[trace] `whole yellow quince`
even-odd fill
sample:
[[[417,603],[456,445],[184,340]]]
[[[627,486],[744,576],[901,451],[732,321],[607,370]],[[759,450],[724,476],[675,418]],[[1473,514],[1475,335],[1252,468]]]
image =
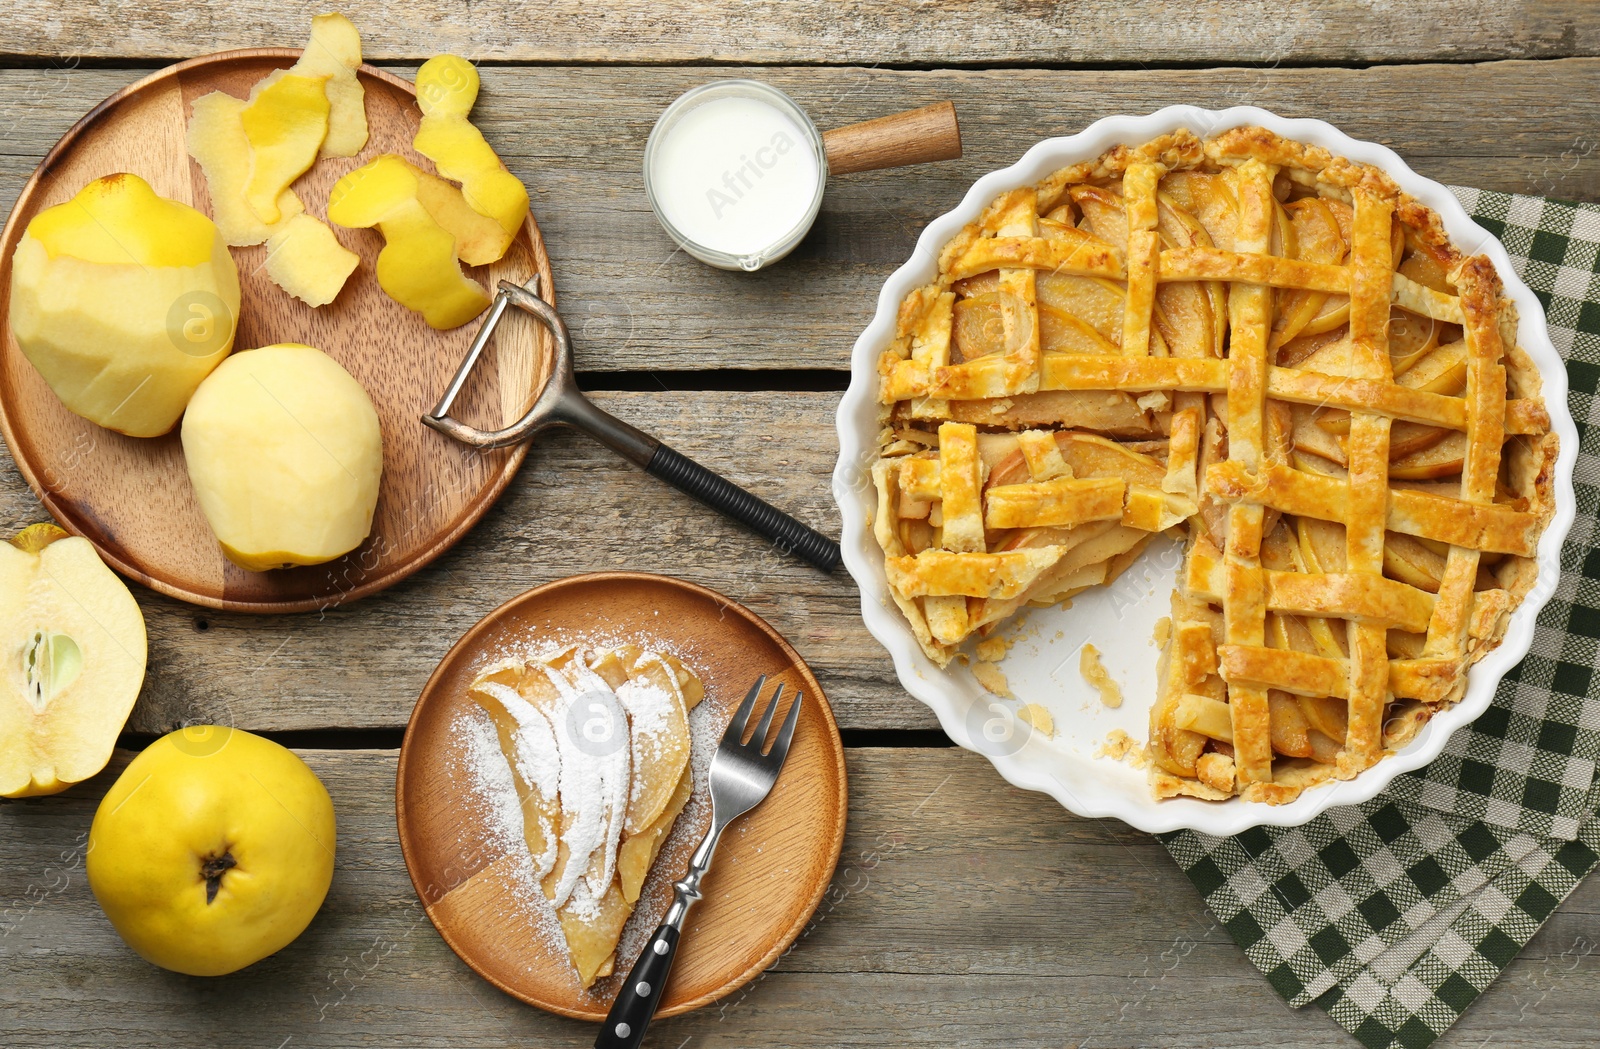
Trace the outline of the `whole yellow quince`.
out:
[[[230,561],[252,571],[327,562],[359,546],[369,534],[377,502],[383,459],[380,423],[371,399],[356,379],[322,351],[305,345],[283,344],[235,353],[200,385],[183,420],[182,441],[189,477],[202,510]]]
[[[163,736],[135,758],[103,799],[89,833],[86,869],[90,887],[118,933],[140,956],[165,969],[196,976],[216,976],[236,971],[284,948],[306,928],[326,897],[334,867],[335,819],[331,799],[318,777],[290,750],[249,732],[217,726],[193,726]]]
[[[160,197],[138,176],[121,172],[94,180],[70,200],[39,213],[31,220],[13,256],[10,320],[17,344],[68,409],[102,426],[135,437],[159,436],[173,429],[197,385],[231,350],[241,300],[236,267],[212,220],[187,205]]]

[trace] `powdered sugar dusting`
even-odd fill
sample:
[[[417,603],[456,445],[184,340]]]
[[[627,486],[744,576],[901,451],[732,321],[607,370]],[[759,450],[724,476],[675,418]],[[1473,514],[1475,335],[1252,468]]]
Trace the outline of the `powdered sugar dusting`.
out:
[[[482,710],[473,709],[458,714],[453,725],[455,735],[462,740],[466,751],[466,765],[472,776],[475,792],[490,810],[484,824],[491,843],[508,851],[525,850],[523,816],[512,771],[504,755],[493,724]]]
[[[484,844],[505,854],[512,862],[506,864],[513,890],[505,897],[512,912],[508,917],[520,921],[532,931],[536,940],[552,949],[564,949],[564,937],[553,907],[544,895],[525,844],[522,812],[512,771],[501,749],[497,732],[486,711],[473,706],[458,713],[451,723],[452,736],[463,744],[462,760],[453,778],[467,780],[470,798],[480,809]]]
[[[543,794],[555,796],[559,788],[559,754],[556,748],[554,731],[547,717],[512,688],[495,682],[482,682],[476,688],[497,699],[518,723],[518,756],[517,771],[524,781],[535,787]]]
[[[617,850],[633,791],[634,751],[659,758],[672,705],[685,702],[656,683],[633,674],[614,691],[581,658],[605,644],[593,634],[571,639],[546,633],[513,656],[513,645],[505,644],[482,661],[484,668],[524,662],[536,673],[543,658],[563,663],[561,670],[544,669],[560,699],[531,702],[517,688],[482,680],[475,687],[509,710],[516,721],[514,777],[493,718],[476,703],[455,716],[451,728],[459,747],[460,781],[484,815],[478,821],[486,848],[505,855],[494,864],[515,886],[507,896],[505,919],[528,924],[538,941],[560,956],[569,956],[559,916],[583,920],[599,914],[600,904],[615,879]],[[709,820],[708,770],[728,712],[715,702],[704,702],[687,712],[692,793],[650,870],[616,949],[617,974],[625,973],[647,941],[671,897],[671,882],[680,877]],[[544,838],[552,851],[563,841],[569,860],[558,873],[560,887],[543,878],[526,846],[517,777],[541,792],[552,791],[560,798],[562,829]],[[591,703],[602,696],[612,699],[622,734],[618,745],[593,729],[606,719]],[[690,668],[700,661],[654,639],[615,641],[675,656]],[[669,683],[677,689],[676,673],[663,661]],[[544,885],[557,890],[557,902],[545,898]],[[561,660],[575,648],[588,650]]]
[[[656,654],[640,658],[638,669],[649,663],[658,677],[670,683],[671,692],[641,675],[631,677],[617,689],[617,695],[627,712],[630,725],[633,768],[638,770],[657,765],[667,756],[669,742],[680,739],[685,715],[683,695],[679,689],[675,671]],[[650,784],[636,772],[627,801],[630,812],[635,812],[643,793]],[[639,813],[637,820],[630,819],[626,829],[632,834],[642,831],[647,818]]]
[[[596,907],[615,876],[616,856],[624,820],[631,773],[631,756],[626,719],[607,683],[575,657],[561,670],[534,665],[533,670],[542,670],[560,692],[562,701],[557,713],[563,833],[569,851],[566,866],[559,874],[554,901],[558,909],[567,905],[579,877],[586,881]],[[578,917],[593,917],[588,908],[582,909]]]
[[[631,645],[648,652],[671,655],[690,667],[703,662],[704,653],[691,643],[687,646],[671,639],[663,638],[633,630],[595,628],[581,631],[552,627],[541,629],[537,635],[509,636],[485,646],[474,663],[478,666],[472,673],[482,673],[495,666],[510,663],[549,662],[576,648],[595,650],[614,649]]]
[[[632,730],[625,712],[607,682],[580,660],[572,660],[566,671],[582,695],[593,704],[599,696],[609,718],[601,758],[606,826],[603,844],[603,859],[598,869],[592,861],[585,878],[596,898],[603,898],[616,876],[616,863],[625,821],[633,774],[631,738]]]
[[[670,715],[675,704],[680,700],[651,682],[631,678],[617,689],[617,694],[629,714],[635,752],[651,758],[660,758],[663,752],[662,737],[668,728]],[[641,752],[641,747],[649,749]]]
[[[566,904],[579,880],[586,872],[590,858],[601,845],[605,827],[605,807],[603,775],[600,763],[588,761],[570,727],[574,716],[573,702],[576,697],[570,683],[557,671],[534,664],[531,670],[546,674],[562,696],[555,713],[560,760],[560,795],[562,807],[562,838],[567,846],[568,855],[564,866],[557,870],[557,879],[553,891],[553,904],[558,909]]]
[[[523,785],[543,799],[550,799],[552,809],[559,792],[559,752],[553,728],[544,713],[507,685],[485,681],[477,684],[477,690],[495,700],[514,720],[517,727],[512,737],[515,755],[513,788],[520,789]],[[535,805],[539,818],[539,839],[544,844],[541,853],[532,857],[534,878],[542,880],[553,868],[559,853],[559,837],[543,805]],[[525,833],[528,814],[524,798],[520,816]]]

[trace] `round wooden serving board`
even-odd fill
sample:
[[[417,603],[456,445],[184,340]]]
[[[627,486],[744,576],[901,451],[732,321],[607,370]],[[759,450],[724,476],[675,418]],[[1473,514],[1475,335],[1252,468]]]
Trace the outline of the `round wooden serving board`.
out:
[[[315,310],[279,289],[265,274],[265,245],[233,249],[242,295],[234,352],[280,342],[308,343],[328,353],[363,384],[377,408],[384,440],[383,476],[372,533],[362,547],[329,564],[263,573],[247,572],[226,561],[191,491],[177,431],[155,439],[128,438],[68,412],[21,353],[9,329],[10,260],[29,221],[40,211],[72,197],[87,181],[116,171],[138,174],[160,194],[211,213],[203,172],[185,151],[186,126],[192,100],[215,89],[243,98],[258,79],[297,60],[299,51],[273,48],[235,51],[185,61],[132,84],[95,108],[64,136],[25,185],[0,238],[0,428],[24,478],[62,526],[91,540],[114,569],[161,592],[207,607],[260,612],[309,611],[365,596],[408,576],[457,542],[502,492],[522,462],[526,445],[486,453],[465,447],[423,425],[419,417],[434,404],[463,358],[478,324],[438,333],[379,289],[372,266],[384,242],[377,230],[333,228],[341,241],[363,259],[334,303]],[[548,367],[548,336],[538,324],[505,324],[451,414],[494,429],[525,412]],[[410,147],[419,117],[412,83],[365,65],[360,70],[371,137],[359,157],[321,159],[294,186],[309,213],[324,219],[329,191],[339,177],[386,151],[404,155],[427,171],[433,167]],[[532,216],[504,259],[468,272],[491,290],[502,277],[523,283],[537,271],[541,296],[553,302],[551,265]]]
[[[757,675],[767,674],[768,691],[782,681],[786,694],[776,720],[781,721],[796,688],[806,696],[790,753],[770,797],[726,831],[703,887],[704,899],[692,910],[658,1014],[674,1015],[708,1004],[761,974],[796,939],[814,912],[831,880],[843,841],[847,802],[843,747],[830,708],[809,668],[779,634],[748,609],[707,588],[662,576],[633,573],[602,573],[572,577],[533,589],[502,605],[470,629],[437,666],[413,711],[399,759],[396,807],[401,845],[412,881],[432,921],[451,948],[486,980],[523,1001],[572,1018],[601,1021],[642,947],[671,904],[672,888],[709,825],[710,809],[702,781],[672,831],[645,884],[619,947],[615,974],[582,989],[551,916],[544,932],[531,918],[515,871],[529,860],[520,841],[508,847],[488,828],[486,803],[474,789],[456,719],[478,713],[466,689],[482,668],[509,656],[524,656],[577,641],[597,646],[630,641],[676,654],[705,682],[706,698],[690,719],[709,718],[694,746],[712,748]],[[695,762],[702,769],[710,753],[701,752]]]

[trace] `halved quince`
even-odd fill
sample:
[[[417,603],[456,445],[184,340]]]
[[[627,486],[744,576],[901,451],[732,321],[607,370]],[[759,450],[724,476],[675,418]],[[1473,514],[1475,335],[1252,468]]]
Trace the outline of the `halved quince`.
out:
[[[401,305],[422,314],[428,324],[437,329],[455,328],[478,315],[491,301],[481,285],[467,277],[458,266],[456,237],[420,202],[421,180],[416,169],[398,155],[386,154],[341,178],[330,193],[328,216],[333,223],[352,228],[378,227],[387,242],[375,265],[380,287]]]
[[[295,344],[280,344],[237,354],[210,376],[196,392],[183,421],[182,442],[190,478],[202,510],[228,559],[251,571],[327,562],[357,548],[370,532],[382,467],[382,444],[378,416],[364,388],[336,362],[317,348]]]
[[[460,183],[467,202],[479,212],[496,220],[508,236],[514,235],[528,215],[528,193],[519,179],[508,171],[479,129],[467,119],[480,90],[480,79],[473,65],[456,55],[434,56],[419,69],[416,81],[418,103],[423,115],[413,144],[417,151],[432,160],[442,176]]]
[[[10,318],[17,344],[68,409],[100,425],[136,437],[156,436],[172,430],[195,388],[231,350],[240,301],[237,269],[212,220],[186,204],[160,197],[137,175],[119,173],[93,180],[70,200],[41,212],[30,222],[13,257]]]
[[[126,585],[103,563],[88,540],[71,536],[52,524],[31,525],[8,543],[0,543],[0,640],[5,666],[0,672],[0,796],[17,797],[56,793],[101,771],[141,689],[148,650],[143,616]]]

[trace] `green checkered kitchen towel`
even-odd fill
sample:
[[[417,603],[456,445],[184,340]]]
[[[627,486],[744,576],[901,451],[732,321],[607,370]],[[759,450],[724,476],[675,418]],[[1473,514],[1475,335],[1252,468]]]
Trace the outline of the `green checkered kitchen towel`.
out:
[[[1562,552],[1562,575],[1554,597],[1541,612],[1530,654],[1502,680],[1490,710],[1454,736],[1443,755],[1427,768],[1397,778],[1391,791],[1363,805],[1337,809],[1296,828],[1260,828],[1226,839],[1184,831],[1161,838],[1251,961],[1292,1007],[1317,1003],[1369,1049],[1419,1049],[1432,1043],[1499,974],[1600,857],[1600,788],[1594,775],[1600,756],[1600,696],[1589,695],[1600,658],[1600,549],[1593,549],[1600,501],[1600,449],[1588,429],[1600,416],[1600,207],[1458,188],[1455,194],[1478,222],[1500,237],[1521,275],[1545,306],[1553,343],[1568,361],[1569,405],[1581,438],[1575,478],[1578,514]]]

